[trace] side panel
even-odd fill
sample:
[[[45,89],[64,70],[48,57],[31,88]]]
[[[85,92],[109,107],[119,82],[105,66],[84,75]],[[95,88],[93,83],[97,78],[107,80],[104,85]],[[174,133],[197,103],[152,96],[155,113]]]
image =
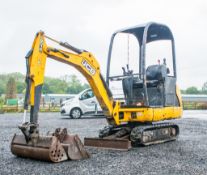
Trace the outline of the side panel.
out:
[[[182,116],[182,107],[169,107],[151,108],[122,108],[118,109],[118,108],[116,105],[114,112],[114,118],[117,124],[120,125],[121,123],[130,122],[154,122],[158,121],[174,119],[179,118]]]
[[[173,119],[180,118],[182,115],[182,107],[164,107],[162,108],[154,108],[154,114],[153,121],[159,121]]]
[[[178,99],[176,95],[176,78],[172,77],[166,77],[165,82],[165,106],[179,106]]]

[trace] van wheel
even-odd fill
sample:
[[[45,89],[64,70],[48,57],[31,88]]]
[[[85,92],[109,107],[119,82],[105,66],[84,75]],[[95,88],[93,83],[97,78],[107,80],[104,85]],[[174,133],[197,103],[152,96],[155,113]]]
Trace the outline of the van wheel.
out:
[[[79,108],[76,108],[72,109],[70,114],[71,118],[76,119],[82,118],[81,117],[82,113],[80,109]]]

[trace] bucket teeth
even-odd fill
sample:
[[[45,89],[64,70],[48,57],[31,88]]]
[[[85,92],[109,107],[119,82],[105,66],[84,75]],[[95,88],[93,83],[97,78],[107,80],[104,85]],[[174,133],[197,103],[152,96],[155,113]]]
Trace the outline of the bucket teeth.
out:
[[[46,161],[55,162],[59,162],[67,160],[78,160],[82,159],[89,158],[89,154],[88,153],[85,149],[80,139],[77,135],[71,135],[67,134],[67,130],[63,129],[64,130],[59,130],[57,131],[62,131],[64,132],[59,132],[59,136],[56,131],[54,135],[54,133],[50,136],[39,136],[38,140],[35,143],[31,141],[30,142],[26,141],[25,136],[23,135],[17,135],[15,134],[12,140],[11,145],[11,152],[15,155],[21,157],[29,158]]]

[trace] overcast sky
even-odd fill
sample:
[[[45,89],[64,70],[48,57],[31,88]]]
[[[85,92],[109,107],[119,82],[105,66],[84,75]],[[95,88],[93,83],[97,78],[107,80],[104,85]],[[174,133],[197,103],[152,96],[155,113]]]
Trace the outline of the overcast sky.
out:
[[[101,0],[34,0],[36,1],[22,0],[15,1],[9,0],[1,0],[0,11],[0,73],[18,72],[25,73],[25,61],[24,57],[26,53],[30,48],[36,32],[42,29],[48,35],[59,40],[66,41],[78,47],[92,52],[100,63],[102,72],[105,76],[109,41],[112,33],[118,29],[132,26],[152,21],[163,23],[168,25],[171,29],[174,35],[176,44],[177,65],[178,73],[178,82],[181,88],[184,89],[189,86],[196,86],[201,89],[203,83],[207,80],[207,0],[155,0]],[[48,59],[46,71],[46,75],[56,77],[67,74],[69,75],[73,73],[78,74],[75,70],[68,66]]]

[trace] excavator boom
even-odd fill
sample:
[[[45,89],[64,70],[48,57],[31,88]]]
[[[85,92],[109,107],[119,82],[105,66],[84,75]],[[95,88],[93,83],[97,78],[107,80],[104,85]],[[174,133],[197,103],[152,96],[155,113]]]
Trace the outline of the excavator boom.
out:
[[[42,88],[44,81],[44,75],[46,62],[47,58],[51,58],[57,61],[74,66],[78,70],[86,77],[94,92],[106,116],[111,116],[113,108],[112,107],[113,102],[111,96],[112,98],[110,91],[107,87],[100,72],[100,67],[98,63],[91,53],[76,48],[72,46],[67,43],[59,42],[45,35],[40,30],[36,35],[31,49],[26,56],[26,80],[27,86],[25,98],[24,108],[25,110],[23,120],[23,124],[18,127],[22,131],[23,135],[14,135],[11,145],[11,149],[12,153],[18,156],[31,158],[55,162],[63,161],[69,159],[76,160],[89,157],[89,155],[85,149],[81,141],[77,135],[68,134],[66,129],[60,132],[55,131],[55,133],[48,135],[44,137],[39,135],[38,122],[38,115],[42,90]],[[72,52],[62,50],[47,46],[46,42],[46,38],[53,41],[66,48],[72,51]],[[30,121],[26,123],[25,117],[26,111],[30,105]],[[110,117],[109,118],[109,122],[113,122]]]
[[[36,36],[33,43],[32,48],[28,53],[26,57],[27,67],[27,74],[26,78],[27,86],[27,90],[25,98],[25,110],[31,104],[31,109],[30,118],[32,123],[37,123],[40,100],[41,95],[41,91],[44,81],[44,73],[46,61],[47,58],[51,58],[55,60],[63,63],[68,64],[74,67],[86,77],[93,91],[103,110],[105,116],[110,117],[112,116],[113,108],[113,102],[112,95],[110,91],[106,85],[104,80],[100,72],[100,65],[91,53],[83,50],[78,49],[72,46],[67,43],[59,42],[43,34],[43,32],[39,32]],[[47,46],[46,42],[46,38],[55,42],[64,47],[73,51],[73,52],[66,51]]]

